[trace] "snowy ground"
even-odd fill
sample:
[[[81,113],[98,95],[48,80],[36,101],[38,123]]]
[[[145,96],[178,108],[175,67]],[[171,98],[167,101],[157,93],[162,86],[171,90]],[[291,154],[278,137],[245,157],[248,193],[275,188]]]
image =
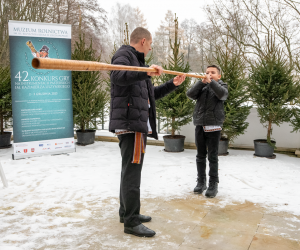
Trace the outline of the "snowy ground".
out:
[[[33,241],[48,234],[46,229],[42,230],[43,226],[48,227],[71,223],[93,216],[87,206],[101,207],[101,203],[110,198],[117,198],[119,194],[119,185],[121,162],[118,144],[109,142],[95,142],[95,144],[84,147],[77,147],[77,152],[69,155],[46,156],[15,161],[11,160],[12,149],[0,150],[0,159],[10,188],[4,189],[0,181],[0,244],[6,241],[21,241],[26,237],[26,231],[36,232]],[[218,203],[225,206],[235,201],[243,202],[247,200],[278,211],[286,211],[296,215],[300,215],[300,200],[299,196],[300,184],[299,180],[300,172],[300,159],[278,153],[275,160],[254,157],[252,151],[230,150],[229,156],[219,158],[219,168],[220,180],[218,197],[222,202]],[[142,173],[141,198],[152,198],[161,197],[168,199],[184,197],[191,193],[196,183],[195,150],[186,150],[181,153],[167,153],[163,151],[163,147],[153,146],[147,146],[145,159]],[[63,216],[63,211],[76,212],[76,216]],[[55,218],[49,216],[49,212],[55,211],[61,215]],[[73,228],[64,227],[65,232]],[[24,216],[24,210],[28,214],[32,216]],[[110,216],[104,212],[102,216]],[[116,208],[119,204],[113,204]],[[113,199],[115,203],[117,199]],[[26,246],[30,249],[30,245]]]

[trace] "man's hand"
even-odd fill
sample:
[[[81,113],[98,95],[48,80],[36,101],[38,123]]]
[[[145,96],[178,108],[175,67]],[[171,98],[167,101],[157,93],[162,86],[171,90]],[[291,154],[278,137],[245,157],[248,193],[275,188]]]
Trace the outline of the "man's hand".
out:
[[[202,82],[206,84],[211,82],[211,79],[209,74],[206,74],[205,77],[207,77],[203,79]]]
[[[152,77],[153,76],[160,76],[163,72],[163,68],[157,65],[152,65],[148,68],[153,68],[157,70],[157,72],[147,72],[147,75]]]
[[[180,75],[175,77],[173,80],[174,85],[177,86],[181,85],[185,79],[186,77],[185,73],[184,75]]]

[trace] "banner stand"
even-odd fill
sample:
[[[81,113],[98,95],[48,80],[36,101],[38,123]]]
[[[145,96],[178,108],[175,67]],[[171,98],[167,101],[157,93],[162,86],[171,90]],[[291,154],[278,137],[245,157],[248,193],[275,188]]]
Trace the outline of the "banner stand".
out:
[[[1,164],[1,160],[0,162],[0,174],[2,181],[3,184],[6,189],[8,186],[7,180]]]
[[[9,20],[9,38],[12,101],[14,149],[12,157],[14,160],[45,155],[54,155],[75,152],[74,128],[73,121],[72,88],[72,76],[71,71],[57,70],[37,70],[33,68],[31,62],[33,58],[71,59],[71,39],[72,27],[68,24],[38,23],[25,21],[19,21]]]
[[[67,138],[52,140],[39,141],[35,141],[24,143],[15,143],[14,146],[15,147],[14,151],[12,155],[12,159],[15,160],[41,156],[46,155],[58,155],[66,153],[72,153],[76,152],[75,144],[75,140],[71,137],[72,138]]]
[[[38,153],[34,154],[34,153],[31,154],[26,157],[24,155],[20,157],[19,158],[18,154],[12,154],[12,160],[27,159],[25,158],[38,157],[48,155],[54,156],[57,155],[70,155],[68,154],[76,152],[76,147],[74,151],[74,149],[65,150],[61,152],[57,151],[58,152],[48,152]]]

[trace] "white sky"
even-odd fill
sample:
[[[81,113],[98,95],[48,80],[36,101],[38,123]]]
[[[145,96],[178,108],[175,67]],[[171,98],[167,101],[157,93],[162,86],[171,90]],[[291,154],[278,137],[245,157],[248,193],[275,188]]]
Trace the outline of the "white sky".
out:
[[[153,0],[149,1],[139,0],[97,0],[100,2],[100,6],[108,12],[107,15],[109,17],[112,7],[118,2],[122,4],[129,4],[133,7],[139,7],[144,15],[148,25],[149,31],[153,34],[158,28],[162,20],[164,20],[166,12],[170,10],[178,15],[179,24],[185,19],[189,19],[193,18],[197,23],[206,22],[206,16],[203,10],[203,6],[209,2],[201,0]]]

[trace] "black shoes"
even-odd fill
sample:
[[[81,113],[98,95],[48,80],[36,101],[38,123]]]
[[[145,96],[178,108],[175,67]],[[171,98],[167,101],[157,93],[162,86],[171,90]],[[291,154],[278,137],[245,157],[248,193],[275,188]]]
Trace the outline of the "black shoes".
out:
[[[139,218],[142,224],[143,223],[151,221],[152,218],[149,216],[141,215],[140,213]],[[124,218],[122,217],[120,217],[120,223],[124,223]]]
[[[124,233],[131,234],[140,237],[152,237],[156,234],[155,231],[152,230],[148,228],[142,224],[139,225],[134,227],[124,227]]]
[[[218,192],[218,182],[212,182],[214,181],[210,182],[209,181],[209,186],[205,194],[205,196],[210,198],[214,198]]]
[[[200,194],[202,194],[203,191],[207,189],[206,183],[206,179],[205,177],[203,178],[198,178],[197,180],[197,184],[195,188],[194,187],[194,192]]]

